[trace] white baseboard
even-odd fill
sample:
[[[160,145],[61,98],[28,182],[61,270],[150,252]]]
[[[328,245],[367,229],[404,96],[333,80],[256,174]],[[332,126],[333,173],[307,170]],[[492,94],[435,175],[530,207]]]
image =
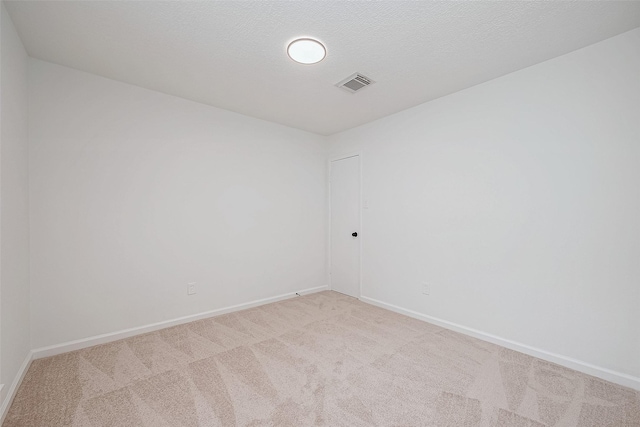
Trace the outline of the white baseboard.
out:
[[[39,348],[32,350],[33,359],[48,357],[93,346],[107,343],[137,335],[206,318],[246,309],[295,297],[298,294],[308,294],[328,290],[327,286],[320,286],[280,295],[222,308],[187,316],[142,326],[109,333]]]
[[[624,386],[632,388],[636,390],[640,390],[640,378],[594,365],[589,363],[543,350],[477,330],[397,306],[380,301],[367,297],[362,296],[360,300],[370,304],[452,330],[535,357],[581,372]]]
[[[8,390],[5,398],[0,407],[0,425],[2,425],[15,396],[18,389],[24,378],[33,359],[33,353],[34,352],[30,351],[25,358],[11,385]]]

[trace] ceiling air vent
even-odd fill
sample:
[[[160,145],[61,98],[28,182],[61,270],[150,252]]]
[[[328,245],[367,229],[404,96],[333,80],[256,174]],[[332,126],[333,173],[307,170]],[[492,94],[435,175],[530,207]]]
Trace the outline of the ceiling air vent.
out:
[[[351,93],[355,93],[368,86],[375,83],[373,80],[359,73],[355,73],[337,84],[336,86],[345,90]]]

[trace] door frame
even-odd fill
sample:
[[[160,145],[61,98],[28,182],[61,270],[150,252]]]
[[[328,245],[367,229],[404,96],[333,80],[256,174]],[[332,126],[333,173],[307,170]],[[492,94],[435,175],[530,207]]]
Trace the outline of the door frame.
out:
[[[341,160],[354,157],[358,157],[359,162],[358,191],[358,206],[359,212],[358,219],[359,223],[358,232],[359,236],[358,247],[359,251],[358,264],[358,293],[357,298],[361,300],[362,294],[362,233],[363,229],[362,212],[362,188],[363,164],[361,151],[352,151],[344,154],[328,156],[327,161],[327,207],[327,244],[326,248],[327,260],[326,264],[327,270],[327,285],[328,289],[332,290],[332,233],[332,217],[331,194],[332,184],[331,180],[332,164],[335,161]]]

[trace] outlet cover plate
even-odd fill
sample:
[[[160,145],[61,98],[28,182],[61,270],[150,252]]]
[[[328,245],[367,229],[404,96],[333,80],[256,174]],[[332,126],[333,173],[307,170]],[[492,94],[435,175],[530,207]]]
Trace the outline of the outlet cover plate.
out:
[[[422,285],[422,293],[425,295],[430,295],[430,289],[431,287],[429,283],[425,282]]]
[[[187,293],[188,295],[192,295],[196,294],[196,282],[192,282],[187,284]]]

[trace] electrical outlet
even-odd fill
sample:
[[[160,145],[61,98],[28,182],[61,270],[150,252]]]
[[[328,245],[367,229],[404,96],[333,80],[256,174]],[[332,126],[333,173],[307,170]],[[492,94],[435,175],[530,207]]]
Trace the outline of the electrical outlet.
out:
[[[192,282],[187,284],[187,293],[188,295],[192,295],[196,294],[196,282]]]
[[[430,295],[431,286],[430,285],[428,282],[424,282],[422,285],[422,293],[425,295]]]

